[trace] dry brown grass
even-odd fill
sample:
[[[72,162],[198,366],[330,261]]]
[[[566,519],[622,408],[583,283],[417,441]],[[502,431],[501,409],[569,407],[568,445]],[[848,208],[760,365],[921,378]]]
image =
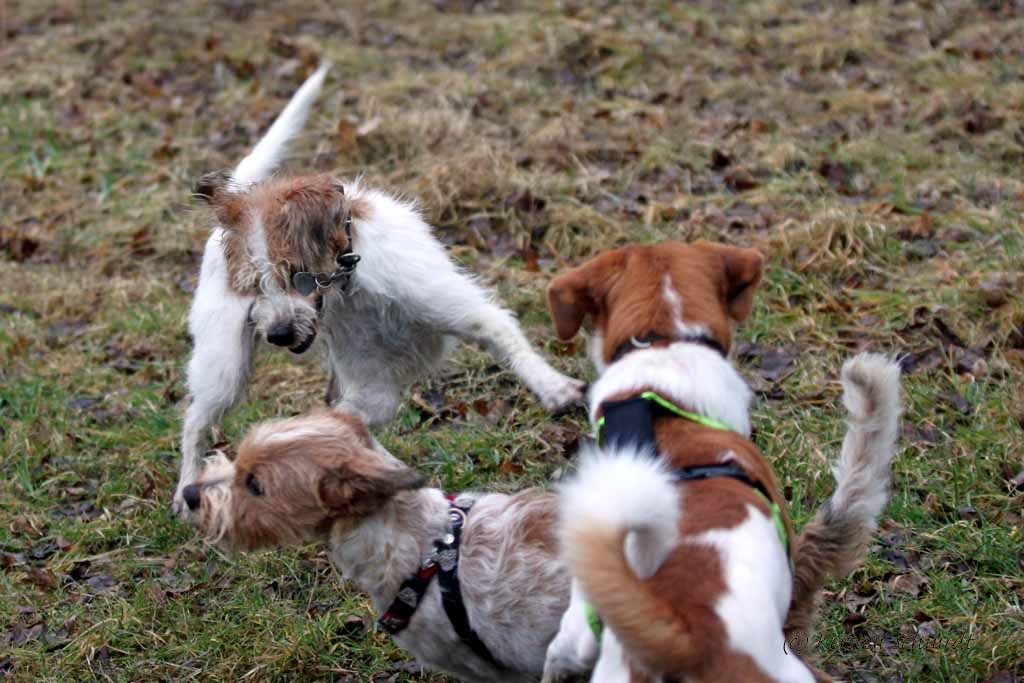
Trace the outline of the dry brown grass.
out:
[[[205,549],[168,514],[176,453],[182,363],[188,351],[184,319],[209,218],[188,199],[192,181],[202,173],[232,165],[242,156],[319,58],[334,62],[324,96],[294,155],[293,168],[330,169],[417,198],[456,257],[494,283],[534,338],[571,372],[588,373],[581,349],[554,344],[541,298],[548,278],[568,263],[624,241],[708,238],[763,248],[771,262],[756,310],[739,336],[750,344],[739,357],[763,399],[755,416],[761,445],[773,460],[801,522],[831,488],[827,465],[841,438],[835,377],[843,358],[861,347],[906,354],[907,420],[893,503],[868,563],[831,593],[816,649],[828,669],[853,680],[1012,681],[1022,673],[1022,485],[1013,483],[1024,465],[1024,304],[1021,294],[1024,23],[1014,3],[757,2],[713,3],[298,2],[63,3],[16,0],[0,8],[0,467],[0,669],[20,680],[118,679],[429,680],[391,667],[401,656],[384,637],[345,619],[368,614],[368,604],[339,581],[312,548],[207,563]],[[448,487],[513,487],[546,480],[565,468],[580,422],[550,419],[482,354],[465,350],[445,376],[417,388],[385,442]],[[267,354],[247,404],[224,428],[232,439],[253,419],[301,411],[319,402],[323,373]],[[789,364],[781,374],[762,360],[766,348],[781,349]]]

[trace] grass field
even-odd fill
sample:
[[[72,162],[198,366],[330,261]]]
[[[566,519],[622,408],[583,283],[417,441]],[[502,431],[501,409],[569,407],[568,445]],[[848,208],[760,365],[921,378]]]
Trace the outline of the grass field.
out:
[[[0,642],[0,675],[16,680],[443,681],[418,671],[372,624],[370,605],[332,570],[323,549],[314,546],[228,558],[208,549],[171,512],[188,341],[185,318],[210,217],[189,200],[194,178],[238,161],[320,57],[334,62],[324,94],[291,162],[294,169],[331,169],[416,198],[455,257],[494,285],[534,340],[561,369],[589,378],[583,345],[556,344],[542,297],[551,276],[601,249],[632,241],[705,238],[762,248],[770,262],[754,313],[739,333],[738,363],[760,397],[754,413],[758,442],[778,471],[796,521],[802,524],[832,488],[827,461],[836,454],[843,432],[836,377],[843,359],[862,348],[904,354],[906,412],[891,504],[865,565],[831,588],[814,648],[826,669],[851,681],[1024,681],[1024,236],[1019,217],[1024,204],[1024,20],[1014,3],[651,2],[646,4],[435,2],[275,2],[267,10],[239,0],[52,3],[6,0],[0,10]],[[508,490],[552,480],[570,465],[583,420],[549,418],[515,380],[479,351],[463,349],[443,375],[414,388],[382,442],[444,487]],[[228,445],[256,419],[299,413],[320,403],[326,375],[316,363],[294,365],[281,351],[261,356],[249,399],[223,426]]]

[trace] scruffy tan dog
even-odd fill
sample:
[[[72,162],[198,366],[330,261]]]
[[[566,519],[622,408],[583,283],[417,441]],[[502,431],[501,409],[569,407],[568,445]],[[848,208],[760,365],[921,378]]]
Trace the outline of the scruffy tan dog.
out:
[[[334,410],[299,417],[262,423],[249,430],[233,463],[221,455],[210,459],[199,480],[185,488],[185,496],[210,540],[230,550],[250,550],[316,539],[328,541],[335,566],[372,598],[384,628],[425,666],[446,671],[466,681],[538,681],[547,649],[569,600],[569,576],[557,555],[553,537],[556,497],[533,488],[515,495],[469,493],[450,500],[437,488],[425,488],[422,476],[374,447],[369,432],[359,419]]]

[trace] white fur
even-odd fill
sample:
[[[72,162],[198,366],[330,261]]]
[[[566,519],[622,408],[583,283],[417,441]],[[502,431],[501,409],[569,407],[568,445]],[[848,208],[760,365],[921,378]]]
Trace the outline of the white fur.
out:
[[[397,412],[403,390],[438,367],[460,338],[483,346],[520,377],[548,410],[560,409],[581,399],[583,384],[556,371],[533,349],[510,312],[497,305],[475,278],[455,266],[414,205],[355,182],[344,186],[346,197],[367,207],[367,217],[354,220],[352,249],[362,257],[347,293],[333,287],[325,292],[318,328],[326,341],[329,364],[340,385],[340,395],[332,398],[334,407],[359,416],[372,427],[389,422]],[[261,269],[260,295],[241,298],[230,291],[220,229],[208,240],[189,321],[194,347],[188,373],[189,405],[184,422],[182,471],[173,505],[178,514],[188,515],[181,490],[194,480],[210,429],[244,393],[251,364],[253,341],[280,323],[290,323],[300,338],[314,333],[318,315],[307,299],[278,284],[270,270]],[[277,121],[236,174],[251,184],[273,170],[269,162],[280,158],[284,145],[305,117],[319,81],[313,75],[279,117],[288,124],[277,129]],[[261,229],[250,231],[249,256],[266,262],[266,242]]]
[[[617,447],[609,452],[594,447],[582,453],[577,475],[560,488],[560,533],[564,536],[577,527],[603,527],[628,530],[624,544],[624,553],[631,568],[642,580],[652,576],[679,542],[678,530],[681,517],[681,490],[661,460],[632,448]],[[591,668],[600,654],[600,662],[592,680],[618,680],[612,676],[625,665],[621,657],[608,650],[606,629],[602,636],[600,651],[586,618],[586,600],[580,587],[574,580],[569,607],[563,616],[558,633],[547,650],[544,681],[551,682]]]
[[[562,616],[558,632],[547,649],[542,683],[554,683],[564,674],[586,671],[592,669],[598,658],[600,646],[587,620],[587,601],[578,582],[574,579],[571,585],[569,606]]]
[[[617,447],[609,451],[593,448],[581,454],[581,462],[577,475],[561,487],[561,527],[564,531],[576,527],[601,527],[627,530],[624,553],[630,566],[639,578],[646,579],[653,575],[677,544],[680,519],[681,490],[662,460],[635,449]]]
[[[462,531],[458,577],[470,624],[505,670],[498,670],[475,654],[457,635],[442,605],[437,579],[432,581],[407,628],[394,637],[397,642],[427,668],[448,672],[469,683],[526,683],[536,681],[544,668],[546,648],[556,632],[568,604],[570,576],[550,543],[541,542],[536,525],[553,516],[557,502],[553,495],[531,489],[516,495],[463,493],[454,502],[471,508]],[[450,533],[448,500],[440,489],[426,488],[399,492],[364,519],[337,519],[329,530],[302,530],[329,542],[332,561],[344,576],[370,597],[378,614],[384,612],[395,598],[403,581],[413,575],[434,552],[434,543]],[[201,490],[201,508],[208,542],[219,542],[239,521],[232,519],[231,492],[236,466],[220,455],[209,459],[197,484]],[[327,416],[319,421],[309,418],[284,432],[280,420],[254,426],[250,436],[258,445],[286,439],[294,443],[309,434],[337,433],[337,423]],[[387,452],[371,451],[365,457],[398,463]]]
[[[607,367],[603,359],[604,348],[603,337],[599,331],[595,330],[590,335],[587,351],[589,358],[600,375]]]
[[[199,282],[188,318],[188,330],[195,343],[187,368],[187,383],[191,399],[186,411],[182,439],[182,459],[179,483],[174,497],[176,510],[181,513],[187,510],[182,497],[182,489],[197,478],[209,430],[244,393],[252,363],[255,332],[249,322],[249,312],[255,298],[238,296],[229,288],[227,269],[222,246],[224,231],[216,228],[208,239],[200,272]]]
[[[712,530],[686,540],[685,544],[696,543],[711,545],[717,550],[724,573],[726,591],[713,608],[726,627],[731,648],[748,655],[772,679],[788,683],[813,682],[814,677],[804,663],[784,643],[783,627],[789,606],[792,590],[792,580],[785,548],[780,542],[772,517],[764,514],[752,506],[747,506],[748,518],[735,528]]]
[[[590,679],[590,683],[628,683],[631,679],[631,670],[621,643],[611,628],[605,628],[602,634],[600,654]]]
[[[677,342],[665,347],[635,350],[611,365],[591,387],[589,397],[591,420],[595,419],[598,408],[607,397],[624,392],[645,389],[653,390],[683,409],[721,421],[743,436],[748,437],[750,433],[749,408],[753,393],[733,366],[717,352],[702,345],[682,342]]]
[[[901,410],[899,394],[900,367],[881,354],[862,353],[847,361],[842,369],[843,401],[849,415],[848,426],[839,461],[833,472],[838,485],[831,499],[832,511],[861,520],[873,528],[889,498],[890,465],[896,451],[895,445],[898,434],[898,420]]]
[[[300,87],[264,136],[249,155],[239,163],[232,174],[230,187],[235,191],[243,191],[253,184],[266,179],[279,165],[290,141],[302,128],[308,117],[312,105],[318,96],[330,65],[324,62]]]
[[[467,494],[476,500],[463,533],[459,574],[463,597],[471,623],[492,654],[509,669],[500,672],[474,654],[456,635],[443,608],[437,583],[433,581],[409,626],[394,639],[428,668],[445,671],[472,683],[524,683],[537,680],[543,668],[546,645],[555,634],[569,594],[569,577],[563,564],[536,544],[521,543],[522,523],[537,505],[551,505],[551,499],[530,501],[501,494]],[[431,550],[433,541],[446,533],[448,504],[438,489],[427,489],[401,495],[353,530],[331,532],[331,557],[343,574],[370,596],[378,613],[386,609],[397,594],[401,582],[413,573]]]
[[[662,296],[669,308],[676,333],[681,337],[697,337],[709,334],[705,325],[685,323],[683,319],[683,306],[681,298],[672,281],[670,274],[666,273],[663,278],[662,285]]]

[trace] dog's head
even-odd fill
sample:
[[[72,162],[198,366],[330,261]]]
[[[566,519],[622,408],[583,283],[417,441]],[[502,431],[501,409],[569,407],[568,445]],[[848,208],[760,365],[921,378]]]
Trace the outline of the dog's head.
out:
[[[264,422],[253,427],[242,441],[234,464],[221,454],[209,459],[199,479],[184,490],[185,501],[198,516],[199,525],[208,539],[229,550],[249,550],[292,543],[323,536],[339,521],[354,526],[376,511],[398,492],[424,486],[425,480],[414,470],[399,464],[374,449],[368,430],[358,418],[335,411],[323,411],[304,416]]]
[[[349,245],[351,227],[345,224],[353,218],[353,203],[347,200],[342,183],[327,174],[271,179],[247,188],[234,187],[227,172],[206,174],[196,183],[195,194],[212,206],[222,227],[226,229],[224,244],[230,285],[238,294],[256,297],[250,314],[257,331],[271,343],[302,354],[316,338],[318,313],[323,304],[323,296],[331,291],[330,287],[315,286],[304,292],[296,288],[295,273],[330,275],[338,269],[338,257]]]
[[[591,356],[600,369],[606,366],[620,346],[641,335],[656,334],[668,339],[697,336],[708,337],[728,351],[731,343],[731,323],[742,321],[751,312],[754,291],[761,278],[764,257],[755,250],[700,241],[692,244],[674,242],[629,246],[603,253],[553,280],[548,289],[548,303],[558,336],[563,340],[572,339],[587,317],[591,319],[593,334]]]

